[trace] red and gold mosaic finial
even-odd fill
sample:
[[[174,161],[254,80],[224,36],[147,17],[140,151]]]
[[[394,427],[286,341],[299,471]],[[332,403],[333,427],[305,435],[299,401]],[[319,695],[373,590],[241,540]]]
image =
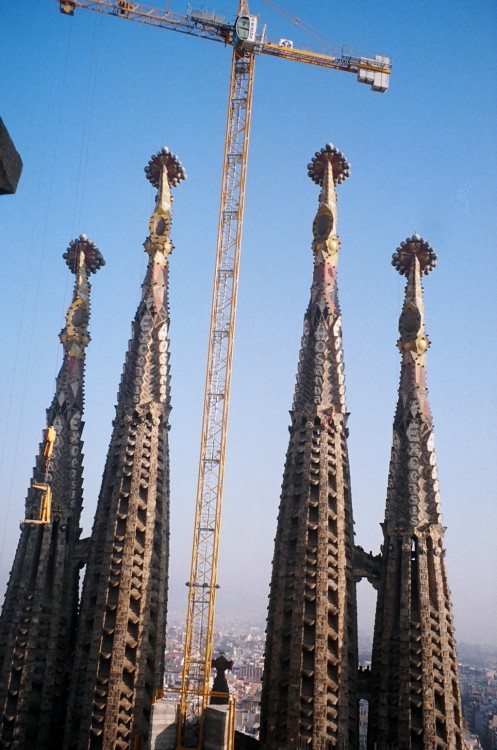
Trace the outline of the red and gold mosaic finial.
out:
[[[101,253],[93,242],[83,233],[76,239],[72,240],[63,256],[72,273],[76,275],[80,269],[80,263],[82,259],[88,273],[96,273],[101,267],[105,265],[105,261]],[[80,257],[82,252],[83,258]]]
[[[149,222],[149,228],[150,234],[144,244],[145,250],[154,261],[160,265],[165,266],[167,256],[173,251],[173,245],[170,238],[172,215],[172,201],[171,188],[176,186],[186,178],[186,173],[177,156],[165,146],[152,157],[145,169],[147,178],[157,190],[156,204]]]
[[[419,263],[420,273],[426,275],[430,273],[436,266],[438,257],[431,245],[417,234],[414,234],[401,243],[392,257],[392,264],[400,274],[408,276],[414,257],[418,259]]]
[[[160,187],[162,175],[166,172],[169,185],[174,188],[182,181],[186,179],[186,173],[181,163],[176,155],[171,152],[165,145],[159,152],[152,156],[144,170],[148,179],[154,187],[158,188]]]
[[[105,265],[105,261],[101,253],[94,243],[85,234],[81,234],[77,239],[72,240],[63,256],[70,270],[76,277],[73,297],[66,314],[66,325],[59,337],[67,353],[71,358],[83,361],[84,357],[84,350],[90,340],[88,325],[90,314],[90,290],[89,275],[96,272]],[[83,371],[81,369],[81,376],[80,381],[82,386]]]
[[[430,345],[425,329],[424,301],[421,280],[422,275],[427,275],[434,269],[437,263],[437,256],[431,245],[417,234],[414,234],[401,243],[392,257],[392,264],[400,274],[407,277],[404,302],[399,321],[399,331],[400,337],[397,343],[399,349],[407,358],[404,363],[406,365],[412,361],[419,367],[424,367],[425,361],[425,354]]]
[[[335,187],[346,179],[350,173],[350,165],[342,153],[333,144],[329,143],[317,152],[307,167],[309,177],[321,187],[318,210],[313,223],[313,247],[315,263],[319,265],[324,262],[334,267],[337,265],[340,242],[336,231],[337,221],[337,197]]]
[[[328,164],[331,164],[333,172],[333,180],[335,185],[339,184],[350,176],[350,164],[346,159],[342,152],[337,149],[333,144],[327,143],[325,147],[316,152],[308,166],[308,176],[318,185],[323,186],[325,173]]]

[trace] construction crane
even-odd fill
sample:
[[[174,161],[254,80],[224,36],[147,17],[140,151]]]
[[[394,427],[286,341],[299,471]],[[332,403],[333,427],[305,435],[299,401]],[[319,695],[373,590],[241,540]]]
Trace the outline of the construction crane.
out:
[[[295,48],[289,40],[272,43],[266,39],[265,27],[260,29],[258,16],[250,14],[247,0],[239,0],[238,13],[234,24],[212,11],[188,9],[185,15],[163,10],[125,0],[58,0],[61,12],[72,16],[77,8],[83,8],[219,42],[233,47],[218,231],[214,285],[212,301],[207,371],[206,375],[192,556],[190,574],[182,682],[180,699],[177,748],[200,747],[202,736],[202,716],[209,699],[218,565],[218,556],[234,336],[250,125],[256,54],[263,54],[355,74],[359,82],[366,83],[375,91],[384,92],[388,88],[391,63],[389,57],[377,56],[371,58],[349,55],[333,56]]]

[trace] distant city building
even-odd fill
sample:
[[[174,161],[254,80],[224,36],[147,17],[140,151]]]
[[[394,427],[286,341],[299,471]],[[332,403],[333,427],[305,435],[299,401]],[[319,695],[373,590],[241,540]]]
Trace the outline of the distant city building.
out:
[[[247,680],[251,682],[260,682],[262,678],[263,668],[262,666],[250,665],[242,665],[238,667],[234,666],[234,673],[238,678],[243,680]]]

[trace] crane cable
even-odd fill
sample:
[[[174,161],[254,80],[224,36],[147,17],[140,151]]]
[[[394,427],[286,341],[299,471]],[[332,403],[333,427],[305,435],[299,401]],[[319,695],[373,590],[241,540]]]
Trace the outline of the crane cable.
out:
[[[318,41],[325,49],[330,51],[334,56],[351,55],[356,55],[358,51],[354,52],[328,37],[317,29],[308,24],[298,16],[295,16],[285,9],[279,6],[272,0],[262,0],[263,3],[297,28],[301,29],[304,33]]]
[[[74,202],[73,221],[73,237],[78,231],[78,226],[80,226],[85,194],[89,148],[92,132],[96,85],[99,70],[100,52],[100,39],[97,34],[97,14],[93,19],[93,24],[89,57],[90,61],[86,91],[83,125],[80,147],[78,174],[76,182],[76,197]]]
[[[33,220],[29,247],[40,247],[40,256],[38,261],[34,293],[29,288],[31,276],[26,274],[21,308],[8,403],[4,421],[7,426],[0,449],[0,468],[3,468],[11,421],[13,404],[19,404],[16,422],[17,426],[14,432],[12,457],[10,461],[10,475],[7,479],[6,506],[4,510],[4,520],[0,548],[0,570],[3,563],[3,552],[7,550],[5,537],[8,529],[14,490],[14,482],[18,475],[17,466],[21,441],[21,426],[25,424],[24,414],[29,375],[32,370],[33,345],[35,336],[35,326],[38,328],[41,280],[42,270],[45,264],[48,226],[53,200],[54,172],[57,161],[57,146],[60,142],[63,103],[67,92],[67,82],[69,54],[72,47],[72,28],[68,36],[61,28],[60,37],[66,40],[61,86],[52,86],[47,117],[43,118],[45,125],[40,152],[37,197],[31,213]],[[80,149],[80,160],[75,192],[79,199],[79,213],[77,219],[79,223],[81,214],[89,146],[89,135],[84,143],[85,134],[91,130],[91,116],[93,108],[98,57],[97,65],[93,65],[90,73],[87,91],[83,136]],[[48,181],[43,171],[44,155],[47,151],[47,138],[51,120],[50,112],[55,112],[55,145],[51,168]],[[60,320],[64,321],[69,291],[69,280],[66,274],[62,299],[62,309],[58,316]],[[43,212],[44,220],[38,223],[37,213],[41,208],[42,185],[48,185],[47,195],[47,208]],[[54,356],[54,380],[60,367],[62,354],[58,346]],[[21,341],[26,341],[27,360],[23,368],[20,362]],[[16,384],[20,384],[20,397],[14,397]],[[73,233],[76,220],[76,207],[72,221]],[[30,332],[27,337],[22,334],[26,325]],[[31,309],[31,321],[26,319]],[[22,368],[23,372],[21,376],[17,373]],[[90,128],[86,127],[90,118]],[[92,53],[95,46],[93,42]]]
[[[33,275],[25,274],[17,333],[11,383],[7,409],[4,419],[5,431],[0,451],[0,473],[3,469],[7,443],[13,444],[12,456],[8,455],[10,471],[7,480],[6,502],[3,514],[4,521],[0,547],[0,570],[3,563],[4,552],[10,551],[5,539],[8,529],[15,482],[19,474],[17,468],[21,438],[21,426],[25,424],[24,414],[28,381],[32,362],[35,325],[38,326],[41,279],[41,273],[45,264],[47,229],[52,203],[54,175],[54,167],[50,170],[48,180],[44,171],[44,166],[48,148],[47,143],[52,118],[51,113],[55,111],[55,132],[59,134],[61,127],[62,107],[66,86],[69,52],[71,48],[71,35],[65,35],[61,27],[60,40],[66,39],[64,62],[61,86],[53,85],[50,90],[47,116],[42,118],[44,124],[39,151],[37,185],[30,213],[32,220],[30,239],[27,246],[31,248],[39,248],[39,256],[36,262],[34,291],[30,286],[33,280]],[[11,431],[12,409],[16,403],[16,428]],[[24,366],[21,361],[21,342],[27,342],[23,350],[28,354]],[[47,201],[46,209],[42,208],[43,185],[49,187],[46,193]],[[56,147],[54,157],[50,160],[53,166],[56,162]],[[38,217],[41,210],[44,218],[40,221]],[[31,311],[31,321],[27,319]],[[56,360],[60,357],[57,350]],[[23,190],[23,182],[19,190]],[[54,142],[60,142],[57,137]],[[27,250],[24,254],[29,257]]]

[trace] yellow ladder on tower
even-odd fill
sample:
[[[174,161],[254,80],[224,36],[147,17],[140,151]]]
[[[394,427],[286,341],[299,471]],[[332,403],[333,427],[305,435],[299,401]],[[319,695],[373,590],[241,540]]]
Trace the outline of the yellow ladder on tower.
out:
[[[38,517],[33,519],[29,518],[22,521],[23,524],[49,524],[51,520],[52,490],[50,484],[48,484],[47,479],[51,458],[56,438],[56,431],[53,426],[49,426],[44,432],[44,438],[45,442],[44,449],[44,482],[32,482],[31,489],[39,491]]]

